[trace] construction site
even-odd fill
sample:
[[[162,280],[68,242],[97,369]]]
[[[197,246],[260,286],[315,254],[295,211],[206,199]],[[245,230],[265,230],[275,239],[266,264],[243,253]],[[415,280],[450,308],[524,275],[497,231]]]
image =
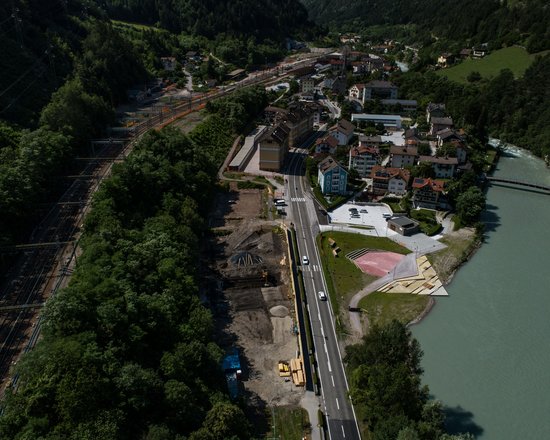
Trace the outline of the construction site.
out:
[[[240,374],[239,393],[247,399],[260,417],[264,415],[267,407],[298,404],[303,394],[304,378],[302,370],[294,299],[289,270],[289,260],[286,236],[280,221],[269,221],[260,219],[267,190],[251,189],[238,190],[235,182],[231,182],[229,191],[218,194],[210,220],[212,234],[204,249],[206,293],[217,323],[217,342],[227,353],[237,349],[240,354],[242,370]]]

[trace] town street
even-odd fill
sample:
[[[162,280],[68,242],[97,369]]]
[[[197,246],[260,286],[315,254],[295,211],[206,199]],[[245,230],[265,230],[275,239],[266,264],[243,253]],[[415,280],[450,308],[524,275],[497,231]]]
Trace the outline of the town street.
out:
[[[319,232],[318,209],[313,199],[308,185],[304,180],[304,160],[307,154],[307,149],[295,149],[289,165],[286,193],[292,221],[295,227],[300,261],[306,293],[307,305],[311,319],[313,337],[321,387],[321,407],[327,418],[330,439],[361,439],[354,411],[348,396],[348,386],[342,362],[342,357],[337,340],[332,310],[330,302],[319,299],[318,291],[328,293],[315,240]],[[301,257],[307,256],[310,264],[303,264]]]

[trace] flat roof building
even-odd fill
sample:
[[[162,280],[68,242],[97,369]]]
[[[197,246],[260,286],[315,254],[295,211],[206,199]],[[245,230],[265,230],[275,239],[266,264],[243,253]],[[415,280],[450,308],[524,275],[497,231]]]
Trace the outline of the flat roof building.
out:
[[[376,124],[381,123],[388,128],[395,128],[400,129],[402,125],[402,119],[400,115],[388,115],[372,114],[360,113],[356,113],[351,116],[352,122],[359,122],[363,121],[368,122],[372,122]]]

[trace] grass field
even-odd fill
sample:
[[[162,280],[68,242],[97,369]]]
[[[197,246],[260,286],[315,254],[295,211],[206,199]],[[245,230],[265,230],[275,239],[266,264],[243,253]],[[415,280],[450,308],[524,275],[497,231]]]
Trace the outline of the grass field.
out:
[[[437,71],[438,75],[445,76],[449,79],[458,82],[467,83],[467,77],[471,72],[476,71],[480,73],[483,78],[487,79],[495,76],[503,69],[508,68],[513,72],[516,78],[521,77],[525,71],[531,64],[537,54],[530,54],[523,48],[512,46],[495,51],[481,59],[468,59],[452,67]]]
[[[387,238],[373,237],[359,234],[355,234],[343,232],[326,232],[321,234],[317,237],[322,263],[333,308],[336,315],[338,314],[341,302],[345,302],[348,296],[354,294],[368,284],[377,278],[361,272],[354,263],[345,257],[346,254],[354,250],[364,248],[390,251],[402,254],[407,254],[412,252]],[[337,258],[334,257],[328,239],[330,238],[335,239],[337,245],[341,250]]]
[[[362,299],[359,303],[359,307],[365,310],[370,325],[384,325],[389,323],[394,319],[406,324],[410,322],[419,316],[425,308],[429,300],[429,296],[425,295],[415,295],[408,293],[395,293],[373,292]]]
[[[275,407],[273,412],[272,429],[266,438],[276,438],[288,440],[301,440],[305,435],[310,433],[310,424],[307,412],[305,409],[297,407],[288,407]]]
[[[137,23],[128,22],[119,20],[113,20],[112,18],[111,22],[115,25],[132,28],[136,30],[142,31],[151,30],[160,31],[160,29],[154,26]]]

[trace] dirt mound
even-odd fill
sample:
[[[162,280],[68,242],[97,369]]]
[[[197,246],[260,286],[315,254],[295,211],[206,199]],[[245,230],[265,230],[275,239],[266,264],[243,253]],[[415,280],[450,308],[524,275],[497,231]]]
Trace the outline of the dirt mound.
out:
[[[272,307],[269,311],[271,315],[271,316],[281,318],[288,316],[289,312],[288,308],[284,306],[280,305]]]

